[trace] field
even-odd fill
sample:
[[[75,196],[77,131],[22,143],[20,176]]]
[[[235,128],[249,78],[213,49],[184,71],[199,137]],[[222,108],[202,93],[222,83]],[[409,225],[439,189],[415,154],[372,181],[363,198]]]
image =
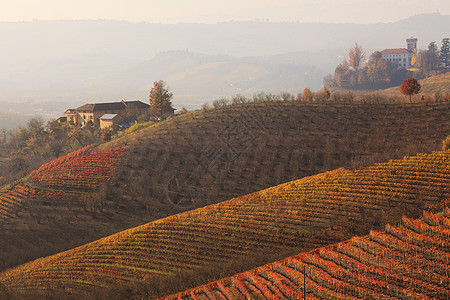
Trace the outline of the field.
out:
[[[371,231],[368,236],[355,237],[350,240],[304,253],[230,277],[174,295],[163,298],[166,299],[337,299],[450,299],[450,293],[450,211],[447,207],[444,214],[434,214],[424,211],[422,220],[413,220],[403,216],[401,226],[386,225],[384,232]]]
[[[0,274],[0,282],[7,291],[57,291],[66,290],[78,296],[93,288],[118,288],[111,296],[127,298],[139,294],[149,297],[157,297],[177,292],[252,268],[302,252],[348,239],[356,234],[368,234],[370,229],[382,229],[386,223],[393,222],[405,214],[409,217],[418,217],[423,209],[441,209],[450,196],[450,151],[407,157],[355,171],[341,169],[290,182],[258,192],[162,219],[110,236],[74,249],[25,264]],[[302,256],[292,262],[292,269],[304,265]],[[305,259],[320,258],[307,254]],[[312,281],[308,279],[309,286],[313,286]],[[255,262],[254,257],[261,258]],[[103,294],[108,295],[106,289]]]

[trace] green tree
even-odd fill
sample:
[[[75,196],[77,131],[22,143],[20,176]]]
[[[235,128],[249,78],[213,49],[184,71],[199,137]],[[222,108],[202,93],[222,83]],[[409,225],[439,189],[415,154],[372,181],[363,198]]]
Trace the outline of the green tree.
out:
[[[417,94],[418,94],[421,88],[421,86],[415,78],[406,78],[400,86],[400,92],[405,95],[410,97],[410,101],[412,101],[412,95]]]
[[[440,50],[440,61],[442,65],[446,68],[450,67],[450,46],[450,42],[449,38],[445,38],[442,40],[442,44]]]
[[[168,89],[165,82],[163,80],[159,80],[154,82],[153,86],[150,92],[150,111],[153,116],[158,116],[161,121],[168,113],[172,113],[173,111],[172,103],[171,102],[173,95]]]

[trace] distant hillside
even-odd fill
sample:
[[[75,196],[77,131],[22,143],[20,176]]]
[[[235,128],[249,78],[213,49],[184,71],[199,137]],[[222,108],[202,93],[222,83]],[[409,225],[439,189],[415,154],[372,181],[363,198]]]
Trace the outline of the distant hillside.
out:
[[[287,183],[265,190],[213,205],[158,220],[56,255],[36,260],[0,274],[0,282],[6,291],[16,293],[20,291],[46,294],[46,290],[67,291],[80,297],[88,289],[114,287],[118,289],[112,293],[104,291],[97,294],[106,297],[130,298],[138,294],[142,297],[154,297],[183,290],[222,277],[295,254],[347,239],[357,233],[366,234],[371,229],[381,229],[387,222],[393,222],[404,214],[410,217],[417,217],[423,209],[431,207],[441,209],[450,196],[450,151],[407,157],[355,171],[349,171],[341,169]],[[287,261],[287,266],[294,269],[303,266],[302,260],[308,263],[309,278],[307,283],[310,288],[316,278],[325,278],[312,265],[313,254],[307,254]],[[447,246],[440,243],[441,239],[433,239],[409,233],[408,243],[431,243],[439,249],[425,248],[425,255],[437,255],[437,261]],[[441,290],[427,286],[427,290],[441,291],[445,284],[441,280],[446,269],[430,260],[428,264],[435,265],[440,275],[429,279],[430,283],[441,286]],[[371,233],[372,240],[397,247],[405,243],[392,241],[393,237]],[[370,258],[358,253],[358,249],[347,249],[346,244],[341,244],[344,253],[365,260]],[[409,246],[415,252],[399,254],[404,260],[420,260],[416,250],[417,246]],[[406,220],[412,230],[431,231],[425,226],[416,226],[414,222]],[[390,233],[397,236],[405,235],[406,230],[387,227]],[[384,292],[393,293],[398,291],[389,291],[389,285],[380,287]],[[445,233],[436,229],[434,234],[443,238]],[[365,284],[377,285],[373,281],[364,279]],[[323,268],[328,266],[317,260],[318,267]],[[318,285],[326,285],[321,280]]]
[[[242,104],[201,111],[190,112],[151,126],[140,125],[140,129],[132,129],[121,137],[101,146],[92,146],[84,152],[75,152],[41,167],[26,178],[1,192],[0,198],[5,217],[0,223],[3,232],[0,241],[0,270],[43,256],[50,255],[147,222],[188,210],[240,196],[279,184],[341,167],[354,168],[422,152],[429,152],[440,148],[442,141],[448,134],[450,105],[446,103],[422,104],[403,104],[266,102]],[[102,164],[103,160],[112,164],[107,173]],[[120,150],[120,156],[114,153]]]
[[[450,211],[447,207],[445,214],[432,214],[425,211],[422,220],[413,220],[403,216],[401,226],[386,225],[384,232],[371,231],[369,236],[355,237],[348,241],[304,253],[270,264],[175,295],[164,298],[167,299],[304,299],[326,298],[341,299],[387,299],[391,298],[438,299],[450,299],[450,280],[448,276],[448,268],[450,224]]]
[[[150,87],[157,78],[162,78],[170,84],[170,88],[174,95],[174,106],[180,109],[182,105],[194,104],[198,107],[209,100],[237,94],[251,94],[263,91],[275,93],[285,91],[295,94],[301,91],[303,87],[308,86],[313,89],[318,89],[322,87],[323,71],[306,64],[274,63],[270,59],[256,58],[239,58],[221,55],[208,55],[183,51],[170,51],[157,55],[153,58],[133,67],[85,82],[83,86],[83,91],[94,91],[99,90],[104,91],[104,97],[114,97],[114,93],[120,93],[126,95],[132,93],[132,97],[137,97],[148,94]]]
[[[163,78],[176,92],[175,101],[184,105],[199,105],[227,92],[236,92],[232,89],[224,90],[219,88],[227,83],[226,78],[218,77],[222,81],[210,87],[208,79],[202,82],[197,69],[191,80],[187,77],[180,81],[167,75],[166,66],[146,71],[149,77],[141,78],[139,72],[131,72],[127,79],[105,89],[89,84],[132,69],[136,66],[143,66],[158,53],[169,51],[185,51],[213,56],[224,55],[247,60],[253,58],[262,59],[271,65],[290,65],[290,69],[296,65],[306,65],[330,72],[341,62],[355,42],[367,49],[379,49],[404,47],[406,38],[413,35],[419,39],[419,48],[425,48],[432,40],[438,43],[449,34],[450,16],[437,13],[414,16],[397,22],[373,24],[368,25],[282,22],[227,22],[215,24],[156,24],[101,20],[93,21],[58,21],[0,22],[0,42],[2,46],[2,56],[8,59],[0,60],[0,102],[11,101],[48,100],[53,102],[86,101],[114,101],[126,98],[147,99],[151,85],[140,86],[138,90],[133,89],[135,82],[146,80],[150,83]],[[279,92],[285,89],[304,90],[303,77],[307,78],[306,85],[314,88],[322,82],[316,80],[317,71],[305,73],[302,68],[293,81],[291,72],[284,73],[279,68],[272,76],[289,77],[284,81],[279,78],[270,82],[270,89]],[[192,94],[190,87],[200,87],[194,92],[198,97],[185,97]],[[220,69],[211,68],[210,73],[217,75]],[[269,89],[268,85],[256,87],[264,90]]]
[[[21,126],[24,126],[27,122],[30,117],[31,116],[28,116],[16,113],[12,113],[4,112],[0,111],[0,131],[1,129],[5,129],[9,130],[12,129],[16,129]]]

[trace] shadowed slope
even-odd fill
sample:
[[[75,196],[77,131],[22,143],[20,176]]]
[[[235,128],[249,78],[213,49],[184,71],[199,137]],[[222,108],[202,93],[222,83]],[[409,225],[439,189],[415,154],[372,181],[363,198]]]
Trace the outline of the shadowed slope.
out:
[[[165,293],[185,289],[194,284],[205,283],[212,278],[230,276],[213,267],[220,263],[234,265],[237,270],[252,256],[261,255],[268,262],[300,252],[344,240],[358,233],[366,233],[372,228],[382,228],[388,221],[392,222],[404,213],[417,217],[422,208],[442,205],[442,201],[449,198],[450,184],[450,151],[415,156],[380,164],[354,172],[341,169],[291,182],[245,196],[152,222],[59,254],[34,261],[0,274],[0,282],[11,290],[59,289],[68,286],[75,292],[80,292],[92,285],[99,287],[116,287],[127,282],[138,282],[147,289],[146,296],[163,296],[152,284],[156,280]],[[171,284],[176,277],[186,272],[196,281],[185,282],[178,286]]]
[[[415,104],[403,103],[338,103],[334,102],[304,103],[293,101],[270,101],[266,102],[242,104],[184,114],[155,126],[146,128],[111,142],[111,146],[122,146],[127,143],[130,150],[126,154],[112,181],[111,192],[115,197],[134,200],[141,208],[139,212],[159,219],[163,213],[173,214],[175,208],[181,209],[198,207],[254,192],[282,183],[342,167],[354,169],[395,158],[438,150],[450,127],[450,103]]]

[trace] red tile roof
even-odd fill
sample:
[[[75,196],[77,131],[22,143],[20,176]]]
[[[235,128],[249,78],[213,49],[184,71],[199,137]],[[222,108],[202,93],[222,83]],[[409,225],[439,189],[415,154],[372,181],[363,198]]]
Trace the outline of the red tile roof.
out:
[[[409,50],[403,48],[400,48],[396,49],[386,49],[380,52],[383,54],[406,54],[410,53]]]

